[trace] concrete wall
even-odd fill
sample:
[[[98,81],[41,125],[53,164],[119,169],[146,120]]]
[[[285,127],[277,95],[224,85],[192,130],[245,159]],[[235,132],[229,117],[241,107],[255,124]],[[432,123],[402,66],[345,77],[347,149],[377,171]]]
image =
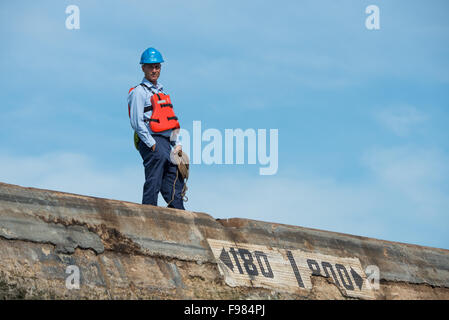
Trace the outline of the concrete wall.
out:
[[[32,298],[109,299],[302,299],[449,299],[449,254],[448,250],[385,241],[293,226],[243,219],[216,219],[205,213],[192,212],[30,188],[0,183],[0,299]],[[76,285],[77,269],[80,277],[79,289],[72,287]]]

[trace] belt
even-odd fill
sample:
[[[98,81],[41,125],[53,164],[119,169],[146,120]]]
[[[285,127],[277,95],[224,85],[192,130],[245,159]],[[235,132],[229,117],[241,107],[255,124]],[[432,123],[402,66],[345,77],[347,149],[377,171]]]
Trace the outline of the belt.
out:
[[[159,137],[164,138],[170,141],[170,137],[167,136],[154,133],[150,134],[154,137],[155,136]]]

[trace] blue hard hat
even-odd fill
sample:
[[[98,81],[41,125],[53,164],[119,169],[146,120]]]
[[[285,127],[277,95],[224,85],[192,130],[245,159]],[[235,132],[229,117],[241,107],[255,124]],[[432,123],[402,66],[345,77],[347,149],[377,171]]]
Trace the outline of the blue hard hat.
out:
[[[150,47],[143,52],[141,56],[140,64],[144,64],[159,63],[164,62],[164,61],[160,52],[154,48]]]

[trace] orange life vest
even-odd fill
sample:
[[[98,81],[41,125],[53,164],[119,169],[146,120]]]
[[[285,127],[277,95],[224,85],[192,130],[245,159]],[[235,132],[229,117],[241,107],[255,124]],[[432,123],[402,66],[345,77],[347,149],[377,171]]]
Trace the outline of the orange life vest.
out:
[[[178,119],[175,115],[171,102],[169,94],[159,93],[155,93],[151,98],[151,104],[153,108],[152,114],[150,120],[150,127],[153,132],[159,132],[171,129],[175,129],[180,128],[180,123],[179,125]]]
[[[151,105],[144,108],[144,113],[152,110],[152,114],[150,118],[145,120],[150,122],[150,127],[153,132],[161,132],[166,130],[180,128],[180,123],[179,125],[178,119],[175,115],[169,94],[159,93],[154,93],[151,98]],[[130,106],[128,103],[128,112],[130,117]],[[135,88],[136,87],[130,88],[129,93]],[[145,84],[141,83],[145,87],[150,90]]]

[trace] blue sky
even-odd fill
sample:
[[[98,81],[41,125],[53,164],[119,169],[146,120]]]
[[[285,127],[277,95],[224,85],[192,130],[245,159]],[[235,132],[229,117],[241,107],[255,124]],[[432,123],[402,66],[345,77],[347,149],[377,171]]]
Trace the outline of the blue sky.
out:
[[[133,146],[126,102],[127,90],[140,82],[142,75],[138,61],[143,50],[151,46],[159,48],[165,59],[160,80],[171,95],[183,127],[191,132],[193,121],[201,121],[203,128],[279,129],[279,169],[275,176],[259,176],[259,165],[192,165],[186,209],[210,213],[215,218],[240,217],[301,226],[449,249],[449,26],[447,1],[383,1],[225,1],[30,1],[2,2],[0,15],[1,53],[0,181],[9,183],[129,201],[140,202],[144,176],[140,156]],[[65,7],[74,4],[80,8],[80,30],[67,30]],[[380,8],[380,30],[367,30],[365,8],[373,4]]]

